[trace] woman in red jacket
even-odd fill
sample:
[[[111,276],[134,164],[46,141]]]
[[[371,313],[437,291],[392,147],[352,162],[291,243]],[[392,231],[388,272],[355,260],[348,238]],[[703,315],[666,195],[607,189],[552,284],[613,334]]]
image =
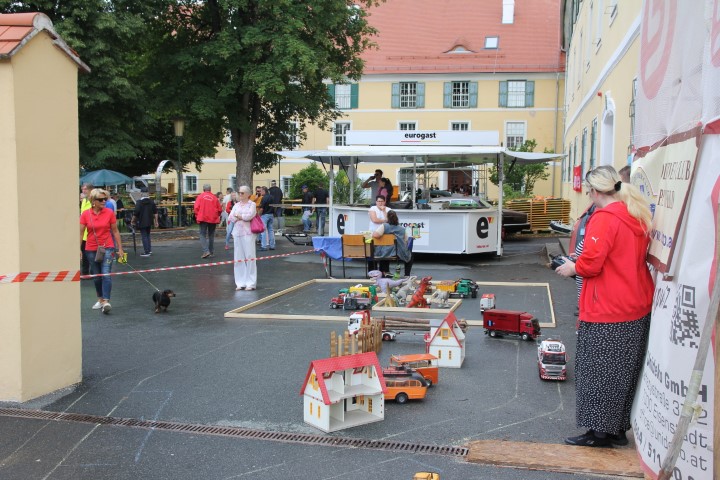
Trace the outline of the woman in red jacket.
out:
[[[589,430],[585,434],[565,439],[566,444],[596,447],[628,444],[625,433],[630,427],[630,413],[637,383],[643,362],[649,329],[654,286],[646,261],[651,215],[646,201],[637,188],[630,184],[622,183],[618,174],[612,166],[601,166],[589,172],[584,180],[587,192],[596,208],[588,224],[582,254],[575,263],[568,261],[555,270],[559,274],[568,277],[578,274],[584,278],[579,303],[579,322],[575,368],[576,378],[576,424]]]

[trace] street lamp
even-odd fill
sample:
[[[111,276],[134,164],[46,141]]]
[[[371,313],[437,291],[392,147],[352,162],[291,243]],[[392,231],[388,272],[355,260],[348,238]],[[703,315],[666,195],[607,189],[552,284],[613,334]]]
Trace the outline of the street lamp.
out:
[[[177,174],[177,226],[180,227],[182,223],[181,221],[182,211],[182,173],[181,152],[184,132],[185,120],[181,117],[172,119],[177,145],[177,160],[175,163],[175,167]]]

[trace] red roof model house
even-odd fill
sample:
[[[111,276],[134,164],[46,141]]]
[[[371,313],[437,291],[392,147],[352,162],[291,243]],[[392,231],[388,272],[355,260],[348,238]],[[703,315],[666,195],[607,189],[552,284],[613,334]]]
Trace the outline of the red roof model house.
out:
[[[330,432],[383,420],[384,416],[384,394],[386,390],[385,382],[377,356],[374,352],[365,353],[315,360],[311,362],[300,394],[304,397],[304,422],[325,432]]]
[[[438,358],[438,367],[460,368],[465,358],[465,335],[459,325],[456,316],[451,312],[440,322],[435,326],[431,320],[431,327],[429,337],[426,344],[426,351]]]

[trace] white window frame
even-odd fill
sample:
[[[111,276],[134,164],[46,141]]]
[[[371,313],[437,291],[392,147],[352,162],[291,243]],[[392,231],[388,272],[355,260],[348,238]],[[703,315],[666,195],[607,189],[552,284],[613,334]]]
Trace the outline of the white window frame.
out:
[[[198,193],[198,176],[193,174],[183,174],[183,193]],[[189,181],[194,181],[194,188],[189,188]]]
[[[410,131],[417,130],[418,128],[418,122],[416,121],[398,121],[398,125],[397,129],[400,131]],[[412,128],[407,128],[410,127]]]
[[[335,84],[335,104],[337,109],[351,109],[352,101],[351,102],[352,84]]]
[[[606,8],[606,13],[609,14],[609,26],[613,24],[616,17],[617,17],[618,11],[618,1],[616,0],[609,0],[609,4]]]
[[[499,37],[497,36],[487,36],[485,37],[485,41],[484,48],[487,49],[498,49],[499,47]]]
[[[507,80],[507,108],[522,108],[526,107],[526,100],[527,82],[524,80]],[[521,84],[523,89],[518,88]]]
[[[451,81],[451,108],[469,108],[470,104],[470,81]]]
[[[527,121],[505,121],[505,133],[504,137],[505,141],[505,148],[509,149],[513,148],[517,145],[521,146],[527,139]],[[522,136],[518,135],[514,132],[510,131],[517,126],[522,126]],[[522,139],[518,144],[516,140],[514,140],[511,145],[510,139],[511,135],[513,138],[518,136]]]
[[[469,131],[471,126],[471,122],[469,121],[450,121],[449,124],[449,130],[454,131]],[[454,128],[456,127],[465,127],[463,128]]]
[[[417,82],[399,82],[399,108],[404,109],[413,109],[417,108]]]
[[[602,36],[604,16],[603,9],[603,0],[597,0],[596,17],[596,31],[595,40],[596,54],[599,49],[601,45],[602,41]]]
[[[341,122],[334,122],[333,125],[331,141],[331,145],[336,146],[347,146],[347,131],[352,129],[352,125],[351,122],[343,121]],[[337,132],[337,127],[342,125],[345,129],[339,134]],[[339,139],[342,143],[337,143]]]
[[[289,176],[281,176],[280,179],[280,187],[283,192],[284,197],[287,197],[290,190],[290,183],[293,177]]]

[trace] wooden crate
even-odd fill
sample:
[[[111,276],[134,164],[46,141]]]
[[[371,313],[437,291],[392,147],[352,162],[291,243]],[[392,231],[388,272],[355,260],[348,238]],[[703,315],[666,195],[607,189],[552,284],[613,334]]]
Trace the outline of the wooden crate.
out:
[[[556,220],[566,224],[569,224],[570,205],[570,201],[565,199],[555,198],[538,198],[534,199],[516,199],[505,202],[505,208],[512,210],[521,211],[528,214],[528,221],[531,225],[531,231],[549,230],[550,221]]]

